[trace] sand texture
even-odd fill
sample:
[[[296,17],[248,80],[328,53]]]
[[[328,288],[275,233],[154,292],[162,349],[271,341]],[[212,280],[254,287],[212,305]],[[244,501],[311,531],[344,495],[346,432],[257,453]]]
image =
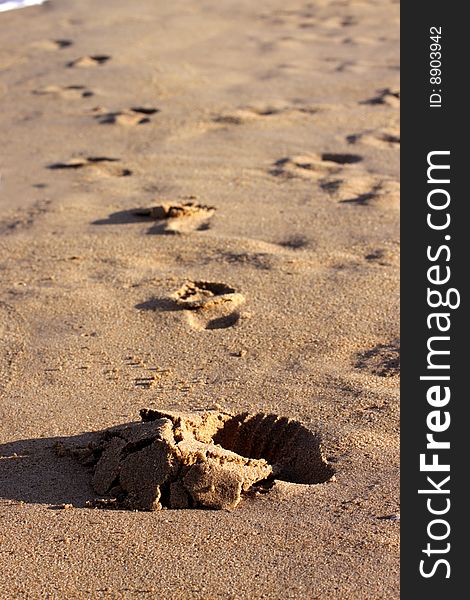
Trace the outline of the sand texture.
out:
[[[0,162],[0,598],[206,600],[307,599],[397,599],[399,595],[399,289],[399,108],[398,3],[384,0],[249,1],[52,0],[43,5],[0,14],[0,128],[2,143]]]

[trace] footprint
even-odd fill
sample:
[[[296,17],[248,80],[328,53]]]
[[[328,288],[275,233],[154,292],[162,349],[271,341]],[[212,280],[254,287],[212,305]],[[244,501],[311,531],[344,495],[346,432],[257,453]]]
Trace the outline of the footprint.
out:
[[[351,144],[355,144],[360,143],[372,146],[386,148],[398,148],[400,145],[400,133],[398,128],[387,128],[389,129],[370,130],[357,134],[347,136],[347,141]]]
[[[320,183],[321,187],[325,190],[337,201],[341,203],[354,203],[359,205],[398,209],[400,205],[400,189],[399,182],[385,177],[381,178],[377,176],[366,174],[360,174],[354,175],[350,174],[347,178],[325,179]]]
[[[80,85],[60,86],[54,85],[50,85],[45,87],[33,90],[33,94],[38,95],[48,95],[60,97],[67,99],[76,99],[94,96],[93,92],[84,86]]]
[[[50,169],[57,170],[74,170],[83,169],[90,170],[98,175],[114,177],[122,177],[132,175],[132,171],[115,164],[120,161],[120,159],[107,157],[88,157],[84,158],[74,158],[64,162],[59,162],[51,164],[47,167]]]
[[[386,88],[379,91],[377,96],[376,96],[361,102],[361,104],[378,105],[385,105],[398,108],[400,105],[400,90],[397,88]]]
[[[295,235],[283,241],[279,242],[279,245],[285,248],[296,250],[307,247],[309,244],[309,240],[305,236],[299,235]]]
[[[83,465],[92,468],[91,484],[97,495],[107,497],[90,502],[92,507],[144,510],[204,508],[209,509],[234,509],[252,488],[269,492],[277,479],[292,484],[318,484],[333,480],[334,470],[324,458],[319,434],[308,429],[298,421],[273,414],[231,414],[214,410],[195,413],[170,412],[143,408],[140,412],[141,422],[128,423],[100,431],[58,442],[55,448],[58,457],[71,455]]]
[[[155,226],[149,230],[149,233],[164,233],[169,234],[187,233],[195,230],[200,231],[208,229],[210,220],[215,212],[215,207],[189,202],[184,203],[165,203],[154,207],[137,209],[133,211],[134,215],[148,218],[157,222]]]
[[[241,315],[235,308],[244,303],[245,299],[243,295],[227,284],[203,281],[187,282],[177,291],[173,294],[172,299],[178,309],[184,310],[189,324],[193,329],[200,330],[223,329],[232,327],[238,323]]]
[[[143,107],[136,107],[114,112],[104,112],[96,115],[95,118],[100,124],[116,124],[130,126],[147,123],[151,122],[150,116],[159,112],[160,109]]]
[[[400,341],[399,339],[387,344],[379,344],[369,350],[357,354],[354,365],[357,369],[363,369],[374,375],[382,377],[395,377],[399,375],[400,371]]]
[[[272,175],[288,178],[297,177],[304,177],[319,180],[330,174],[340,173],[343,165],[351,165],[363,161],[362,156],[355,154],[324,153],[322,154],[312,154],[298,155],[291,157],[283,158],[275,162],[273,168],[269,171]]]
[[[95,67],[104,64],[111,59],[111,56],[105,55],[94,55],[88,56],[80,57],[66,64],[67,67],[72,68],[78,67],[80,68]]]
[[[297,106],[281,101],[274,101],[270,103],[254,103],[248,106],[236,109],[219,115],[214,117],[213,121],[220,124],[241,125],[262,119],[297,113],[314,114],[320,110],[316,107],[307,105],[303,106]]]

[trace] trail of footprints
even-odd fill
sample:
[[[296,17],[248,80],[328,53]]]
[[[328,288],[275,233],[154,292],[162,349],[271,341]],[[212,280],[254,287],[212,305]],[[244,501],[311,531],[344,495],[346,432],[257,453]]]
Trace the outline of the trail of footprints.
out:
[[[364,159],[357,153],[325,153],[319,154],[306,154],[278,159],[270,170],[271,175],[284,178],[302,177],[312,179],[339,202],[388,207],[398,205],[398,183],[388,178],[371,175],[355,169],[355,165]],[[184,312],[188,323],[195,331],[223,329],[235,326],[240,320],[239,307],[246,299],[233,288],[223,283],[200,281],[189,281],[174,293],[170,299],[176,309]],[[216,208],[191,202],[181,203],[168,203],[132,211],[134,215],[151,220],[155,223],[148,233],[186,233],[207,229]],[[241,125],[262,119],[299,114],[310,115],[317,113],[319,109],[313,106],[276,101],[269,103],[255,103],[213,116],[213,122],[223,125]],[[50,164],[48,168],[56,170],[84,170],[100,176],[121,177],[132,175],[132,171],[122,166],[118,158],[102,156],[77,157]],[[97,106],[93,110],[93,117],[100,125],[114,125],[133,126],[148,123],[159,110],[153,107],[138,106],[112,111]],[[395,147],[399,145],[399,135],[398,130],[372,130],[348,136],[347,140],[350,145],[366,144],[381,147]],[[93,92],[84,85],[50,85],[33,91],[35,95],[48,95],[68,99],[77,99],[93,96]],[[100,67],[111,59],[110,55],[99,54],[79,57],[65,64],[69,68],[81,68]],[[362,104],[399,106],[399,90],[387,88],[378,92],[376,96],[365,100]],[[72,40],[52,40],[47,43],[47,49],[62,50],[72,45]],[[322,23],[326,27],[344,27],[354,24],[353,20],[344,19],[340,22]],[[298,240],[284,244],[291,248],[304,247],[305,240]],[[298,26],[311,26],[306,21]],[[310,15],[300,15],[307,20]]]
[[[186,283],[169,298],[176,309],[185,313],[189,325],[196,330],[212,330],[232,327],[238,323],[240,315],[237,309],[245,300],[244,296],[226,284],[202,281]],[[165,203],[147,208],[140,208],[133,211],[133,215],[151,220],[155,223],[148,233],[187,233],[192,231],[208,229],[210,220],[215,211],[214,207],[191,202],[177,203]],[[121,166],[118,158],[103,156],[74,157],[73,158],[49,164],[48,169],[67,171],[84,170],[101,176],[122,177],[131,175],[132,171]],[[159,112],[155,107],[138,106],[118,111],[108,111],[99,107],[94,109],[94,117],[99,124],[138,125],[150,122],[150,117]],[[37,96],[47,95],[65,98],[86,98],[94,94],[84,85],[70,85],[66,86],[50,85],[32,91]],[[101,66],[112,58],[106,54],[81,57],[67,63],[68,68],[83,68]],[[47,44],[47,49],[63,49],[73,44],[70,40],[56,40]],[[277,113],[277,108],[258,108],[246,112],[250,115],[264,115]],[[227,122],[232,123],[238,120],[233,117],[228,117]],[[244,119],[241,115],[238,122]]]

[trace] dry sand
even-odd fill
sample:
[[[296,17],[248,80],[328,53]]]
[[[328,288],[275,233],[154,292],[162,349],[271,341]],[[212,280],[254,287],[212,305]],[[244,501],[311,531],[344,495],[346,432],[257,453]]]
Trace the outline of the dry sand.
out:
[[[249,1],[53,0],[45,5],[0,15],[0,129],[2,137],[0,196],[0,515],[1,598],[305,599],[398,599],[398,352],[398,171],[399,165],[398,4],[386,0]],[[234,510],[165,510],[153,512],[90,509],[86,502],[95,498],[90,475],[74,457],[57,455],[54,446],[98,430],[137,420],[141,407],[193,413],[210,409],[231,413],[263,413],[294,418],[321,438],[324,454],[337,480],[318,484],[277,481],[270,491],[247,494]]]

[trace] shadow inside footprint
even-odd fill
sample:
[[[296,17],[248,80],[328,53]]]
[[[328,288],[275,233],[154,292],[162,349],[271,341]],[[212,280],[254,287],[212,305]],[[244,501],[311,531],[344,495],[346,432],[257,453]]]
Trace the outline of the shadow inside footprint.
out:
[[[323,161],[333,162],[339,164],[354,164],[362,161],[363,157],[359,155],[355,154],[339,153],[322,153],[321,157]]]
[[[227,315],[211,319],[205,324],[205,329],[210,330],[220,329],[224,329],[232,327],[237,324],[240,318],[240,314],[236,311],[235,311]]]

